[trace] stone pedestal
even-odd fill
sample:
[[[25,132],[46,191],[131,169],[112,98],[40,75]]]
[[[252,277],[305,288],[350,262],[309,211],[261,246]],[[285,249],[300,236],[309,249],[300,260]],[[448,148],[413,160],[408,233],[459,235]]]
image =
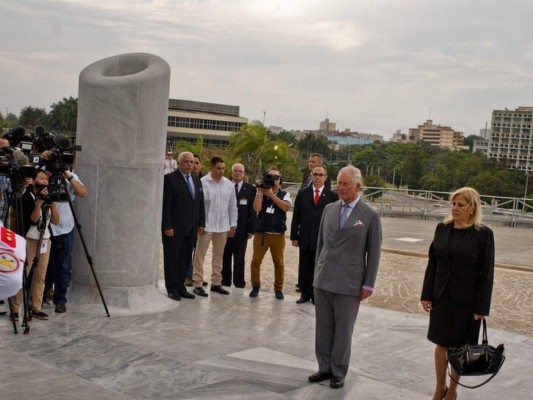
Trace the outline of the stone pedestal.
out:
[[[161,242],[161,220],[163,169],[168,112],[170,67],[162,58],[150,54],[136,53],[115,56],[98,61],[85,68],[80,74],[77,131],[77,144],[82,146],[82,151],[77,153],[76,171],[89,190],[87,199],[78,200],[76,210],[86,244],[93,261],[95,271],[111,314],[135,314],[159,311],[175,307],[177,303],[166,298],[157,288],[159,257]],[[74,244],[72,289],[69,295],[70,301],[93,312],[105,313],[88,263],[77,233]]]

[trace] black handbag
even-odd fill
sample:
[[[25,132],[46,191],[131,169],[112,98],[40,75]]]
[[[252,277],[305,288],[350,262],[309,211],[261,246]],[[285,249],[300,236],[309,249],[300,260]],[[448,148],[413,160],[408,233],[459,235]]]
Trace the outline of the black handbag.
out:
[[[447,358],[450,365],[459,376],[491,375],[488,379],[479,385],[469,386],[462,384],[455,380],[451,375],[450,370],[448,373],[451,379],[461,386],[472,389],[479,387],[485,384],[495,377],[500,370],[505,360],[505,354],[504,344],[500,344],[496,348],[488,344],[487,333],[487,327],[485,319],[483,319],[483,339],[481,345],[472,345],[466,344],[458,348],[447,348]]]

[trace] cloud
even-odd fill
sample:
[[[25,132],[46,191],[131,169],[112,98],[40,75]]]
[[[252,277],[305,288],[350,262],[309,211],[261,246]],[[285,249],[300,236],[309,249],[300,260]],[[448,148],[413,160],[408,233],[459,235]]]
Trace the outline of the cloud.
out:
[[[421,123],[428,117],[430,107],[434,121],[467,132],[475,132],[482,127],[493,109],[531,104],[533,45],[527,39],[533,32],[528,16],[533,13],[533,3],[516,0],[507,1],[481,0],[436,2],[424,0],[265,0],[145,1],[126,0],[100,1],[48,0],[45,7],[37,0],[0,3],[0,12],[6,22],[0,26],[0,35],[5,38],[0,55],[0,74],[10,77],[0,82],[0,109],[16,110],[28,105],[46,107],[64,97],[76,96],[78,75],[85,66],[111,55],[140,51],[157,54],[169,62],[172,72],[170,93],[172,97],[240,105],[242,115],[252,119],[262,119],[262,111],[267,110],[267,123],[294,129],[316,128],[326,114],[338,124],[355,130],[389,135],[398,129],[406,130]]]

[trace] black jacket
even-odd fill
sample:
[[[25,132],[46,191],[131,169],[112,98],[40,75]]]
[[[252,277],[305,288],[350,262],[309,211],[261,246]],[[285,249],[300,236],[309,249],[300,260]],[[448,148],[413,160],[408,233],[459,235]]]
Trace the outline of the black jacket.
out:
[[[253,204],[257,191],[254,185],[244,182],[243,183],[237,197],[238,218],[237,227],[234,238],[241,239],[247,238],[248,234],[254,234],[257,219],[257,215],[253,208]]]
[[[449,262],[448,244],[453,227],[453,223],[446,225],[439,223],[436,229],[434,238],[429,250],[429,259],[424,279],[421,299],[430,301],[441,298],[447,288],[451,297],[459,303],[474,303],[474,314],[489,315],[492,292],[494,272],[494,237],[491,229],[483,225],[478,231],[473,227],[468,228],[465,239],[462,243],[460,253],[454,255],[455,263]]]
[[[314,188],[312,184],[306,189],[299,191],[294,204],[292,221],[290,239],[299,241],[298,245],[300,249],[304,250],[309,249],[315,251],[317,243],[320,224],[323,211],[326,205],[339,200],[338,194],[325,187],[324,187],[317,205],[314,205]]]
[[[195,188],[195,198],[193,199],[189,189],[187,183],[179,169],[171,173],[164,175],[163,199],[162,220],[162,231],[169,229],[174,229],[174,234],[185,236],[195,236],[199,226],[205,227],[205,211],[202,185],[200,180],[197,176],[191,175]]]

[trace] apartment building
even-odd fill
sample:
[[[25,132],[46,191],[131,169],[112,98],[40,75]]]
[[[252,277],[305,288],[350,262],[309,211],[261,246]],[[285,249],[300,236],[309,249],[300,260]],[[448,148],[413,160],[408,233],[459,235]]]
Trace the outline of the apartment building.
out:
[[[519,107],[513,111],[507,109],[501,110],[496,110],[492,111],[491,134],[488,157],[506,163],[511,168],[529,172],[533,171],[533,131],[532,127],[533,115],[533,107]]]
[[[463,133],[455,130],[448,126],[434,125],[432,120],[427,120],[422,125],[418,125],[418,128],[409,128],[409,140],[416,142],[426,142],[434,146],[442,148],[456,149],[463,145],[464,140]]]

